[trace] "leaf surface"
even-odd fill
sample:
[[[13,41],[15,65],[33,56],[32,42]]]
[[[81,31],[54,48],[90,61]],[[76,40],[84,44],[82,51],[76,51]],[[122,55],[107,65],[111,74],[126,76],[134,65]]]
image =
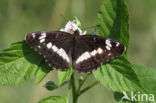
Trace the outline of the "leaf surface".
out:
[[[100,26],[98,29],[99,36],[100,35],[106,37],[108,37],[112,39],[118,40],[119,41],[125,45],[127,49],[126,52],[127,54],[129,39],[129,16],[127,6],[125,3],[125,0],[106,0],[103,5],[102,4],[101,10],[98,14],[98,23]]]
[[[122,92],[125,91],[144,91],[144,89],[139,87],[141,86],[140,85],[139,80],[138,80],[136,75],[132,68],[132,66],[124,56],[122,56],[109,62],[103,65],[97,70],[93,72],[94,76],[96,79],[97,80],[108,88],[110,88],[114,91]]]
[[[113,89],[111,90],[121,92],[124,91],[138,91],[144,92],[144,89],[140,87],[140,82],[136,74],[133,69],[133,65],[130,63],[126,57],[127,51],[123,54],[123,55],[115,59],[108,62],[103,65],[97,70],[93,72],[94,75],[97,80],[107,87]],[[98,29],[99,35],[111,38],[119,41],[125,45],[128,50],[129,34],[129,16],[126,3],[125,4],[125,0],[106,0],[103,5],[102,4],[101,10],[98,15],[98,24],[100,24],[100,26]]]
[[[69,79],[73,72],[73,68],[72,67],[70,68],[66,71],[58,71],[58,72],[59,86],[60,86],[68,79]]]
[[[47,65],[46,65],[42,56],[41,56],[33,50],[27,45],[25,41],[20,41],[22,42],[19,42],[11,44],[9,48],[5,50],[1,51],[0,52],[0,84],[5,85],[16,85],[26,81],[27,80],[28,80],[36,75],[37,75],[37,83],[39,83],[45,76],[50,70]]]

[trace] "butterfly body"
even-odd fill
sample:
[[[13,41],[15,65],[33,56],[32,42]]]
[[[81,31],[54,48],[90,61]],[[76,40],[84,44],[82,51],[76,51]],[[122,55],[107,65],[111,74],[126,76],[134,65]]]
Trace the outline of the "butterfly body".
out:
[[[30,46],[39,53],[44,56],[45,60],[49,65],[51,67],[57,69],[63,70],[67,70],[73,64],[74,69],[79,72],[91,72],[99,67],[101,64],[119,56],[125,51],[125,46],[122,44],[114,40],[95,35],[80,35],[80,32],[76,29],[73,34],[61,31],[45,32],[35,32],[31,33],[26,36],[26,41],[28,44]]]

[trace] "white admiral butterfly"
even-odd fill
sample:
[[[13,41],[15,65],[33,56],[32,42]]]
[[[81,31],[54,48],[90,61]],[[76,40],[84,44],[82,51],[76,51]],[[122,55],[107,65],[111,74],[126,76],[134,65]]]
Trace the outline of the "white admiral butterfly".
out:
[[[68,22],[66,25],[65,29],[59,30],[61,31],[43,32],[35,32],[31,33],[26,36],[26,41],[30,47],[31,47],[42,55],[44,56],[45,60],[49,65],[51,67],[56,69],[65,70],[69,69],[72,64],[73,64],[74,69],[79,72],[92,72],[93,70],[98,68],[101,64],[121,55],[125,50],[125,46],[122,44],[114,40],[95,35],[84,35],[82,34],[86,34],[81,31],[81,29],[76,26],[77,25],[72,22]]]

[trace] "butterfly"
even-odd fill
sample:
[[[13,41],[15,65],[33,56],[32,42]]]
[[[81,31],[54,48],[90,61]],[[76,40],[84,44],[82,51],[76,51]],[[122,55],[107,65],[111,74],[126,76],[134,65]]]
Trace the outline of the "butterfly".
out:
[[[112,39],[99,36],[95,35],[83,35],[82,31],[73,23],[72,22],[68,22],[65,29],[60,31],[42,32],[34,32],[30,33],[26,36],[26,40],[27,44],[40,54],[44,56],[45,60],[49,65],[52,68],[54,68],[58,70],[66,70],[73,66],[74,70],[79,71],[77,72],[82,72],[86,73],[91,72],[101,66],[103,63],[115,58],[121,55],[125,50],[125,46],[117,41]]]

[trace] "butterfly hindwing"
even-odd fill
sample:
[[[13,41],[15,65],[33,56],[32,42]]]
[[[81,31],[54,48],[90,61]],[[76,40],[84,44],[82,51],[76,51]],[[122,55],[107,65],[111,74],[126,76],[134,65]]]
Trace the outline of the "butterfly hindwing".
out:
[[[57,69],[65,70],[69,68],[71,64],[71,53],[70,55],[71,50],[70,50],[72,46],[72,41],[73,35],[70,34],[65,32],[57,31],[53,31],[55,32],[37,32],[31,33],[26,36],[26,41],[33,49],[39,53],[44,56],[45,60],[49,65],[51,67]]]
[[[122,44],[114,40],[102,37],[95,35],[81,35],[79,39],[81,40],[78,40],[82,42],[81,45],[84,44],[81,47],[82,50],[78,50],[78,53],[76,53],[74,65],[74,69],[81,72],[90,72],[98,67],[103,63],[115,58],[116,57],[121,55],[125,50],[125,46]],[[75,46],[75,47],[79,47],[80,44],[75,44],[79,46]],[[84,46],[85,44],[85,48]]]

